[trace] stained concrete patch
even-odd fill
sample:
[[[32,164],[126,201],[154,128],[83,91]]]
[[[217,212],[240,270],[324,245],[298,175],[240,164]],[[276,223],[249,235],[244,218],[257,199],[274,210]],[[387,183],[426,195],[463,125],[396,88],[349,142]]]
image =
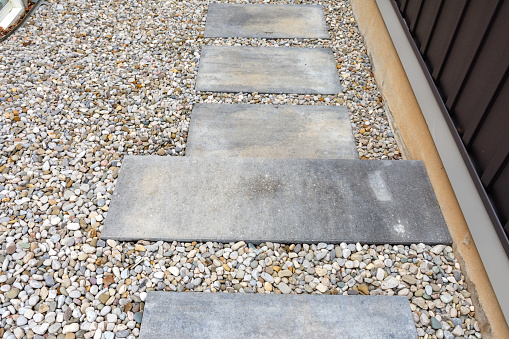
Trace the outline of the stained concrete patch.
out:
[[[140,334],[141,339],[172,337],[177,338],[274,338],[372,338],[417,339],[417,334],[408,299],[400,296],[370,296],[271,294],[197,293],[148,292]]]
[[[356,149],[347,108],[343,106],[279,105],[215,104],[195,104],[192,111],[186,155],[192,156],[285,158],[318,158],[341,159],[358,159],[358,153]]]
[[[257,38],[295,38],[328,39],[329,35],[323,12],[322,6],[318,5],[279,5],[267,4],[230,4],[210,3],[208,10],[204,37],[234,37]]]
[[[336,94],[342,91],[332,50],[328,48],[262,47],[228,46],[214,46],[206,45],[202,49],[196,84],[196,91],[227,92],[293,93],[302,94]]]
[[[377,161],[318,159],[205,158],[189,157],[128,156],[124,159],[101,237],[121,240],[212,241],[226,242],[243,240],[253,243],[269,241],[287,243],[340,242],[378,244],[407,244],[423,242],[429,244],[451,244],[451,239],[422,163],[418,161]]]

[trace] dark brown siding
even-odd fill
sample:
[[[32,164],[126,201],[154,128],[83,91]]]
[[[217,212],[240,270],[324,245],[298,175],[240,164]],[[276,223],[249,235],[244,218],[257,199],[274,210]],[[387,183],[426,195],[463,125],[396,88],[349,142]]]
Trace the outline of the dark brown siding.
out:
[[[509,80],[509,1],[501,0],[393,0],[415,45],[415,50],[420,53],[421,62],[428,71],[430,83],[443,104],[442,108],[465,159],[503,244],[509,256]]]

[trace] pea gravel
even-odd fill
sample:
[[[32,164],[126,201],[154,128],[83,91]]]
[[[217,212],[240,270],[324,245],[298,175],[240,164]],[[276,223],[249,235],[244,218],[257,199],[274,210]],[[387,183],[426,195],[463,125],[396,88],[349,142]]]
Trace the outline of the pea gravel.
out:
[[[0,295],[0,335],[4,338],[133,338],[138,336],[146,293],[151,290],[253,293],[397,294],[409,297],[419,336],[427,338],[481,338],[472,300],[452,249],[443,245],[375,246],[356,244],[244,244],[156,242],[120,243],[99,238],[123,156],[127,154],[173,156],[185,155],[188,128],[193,104],[197,102],[326,105],[342,104],[348,106],[360,159],[399,159],[401,155],[386,117],[366,52],[348,1],[291,1],[287,3],[323,4],[331,40],[273,39],[204,39],[203,33],[207,8],[207,1],[127,1],[70,0],[45,2],[22,29],[0,45]],[[332,96],[287,95],[263,95],[256,93],[197,93],[194,89],[201,45],[223,45],[329,47],[333,49],[344,93]]]

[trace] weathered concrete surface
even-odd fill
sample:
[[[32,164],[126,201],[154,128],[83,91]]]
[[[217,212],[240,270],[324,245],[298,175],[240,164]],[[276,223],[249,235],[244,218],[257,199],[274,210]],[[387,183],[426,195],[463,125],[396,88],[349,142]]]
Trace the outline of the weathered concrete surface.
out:
[[[140,339],[164,338],[170,336],[174,338],[269,338],[368,338],[417,339],[417,334],[407,297],[387,296],[305,295],[214,293],[196,293],[148,292],[140,334]]]
[[[192,111],[186,155],[191,156],[239,157],[286,158],[318,158],[341,159],[358,159],[358,153],[356,149],[347,108],[343,106],[279,105],[217,104],[195,104]]]
[[[328,30],[323,13],[322,5],[295,5],[251,4],[230,4],[210,3],[208,10],[204,35],[206,37],[235,37],[258,38],[294,38],[329,39]]]
[[[326,48],[265,47],[228,46],[212,46],[208,45],[202,47],[201,55],[196,84],[196,91],[227,92],[293,93],[302,94],[336,94],[341,92],[341,88],[332,49]]]
[[[226,242],[243,240],[255,243],[269,241],[286,243],[301,242],[357,242],[373,244],[450,243],[450,237],[432,191],[423,164],[418,161],[376,161],[317,159],[205,158],[195,157],[128,156],[124,159],[101,237],[122,240],[145,239],[149,240],[212,241]]]

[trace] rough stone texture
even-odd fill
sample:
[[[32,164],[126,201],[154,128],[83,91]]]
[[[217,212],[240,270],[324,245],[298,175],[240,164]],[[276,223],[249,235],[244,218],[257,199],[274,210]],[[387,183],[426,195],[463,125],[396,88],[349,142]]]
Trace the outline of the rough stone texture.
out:
[[[323,13],[322,5],[283,5],[261,4],[227,4],[211,3],[208,8],[207,19],[204,36],[207,37],[235,37],[258,38],[294,38],[329,39],[328,30]]]
[[[318,158],[341,159],[358,159],[358,153],[356,149],[347,108],[343,106],[279,105],[256,105],[236,104],[232,105],[210,104],[196,104],[193,108],[186,155],[193,156],[286,158]]]
[[[123,163],[101,237],[123,240],[145,239],[150,240],[177,240],[186,241],[205,240],[225,242],[243,240],[254,243],[273,241],[286,243],[301,242],[355,242],[379,244],[450,243],[451,239],[421,161],[380,162],[376,161],[317,159],[284,159],[127,156]]]
[[[169,334],[176,338],[352,338],[375,338],[416,339],[417,334],[407,297],[371,296],[318,295],[281,295],[210,293],[189,293],[149,292],[145,306],[140,338],[163,338]]]
[[[196,84],[196,91],[227,92],[291,93],[304,94],[336,94],[342,91],[332,50],[328,48],[261,47],[229,46],[203,46],[201,55]]]

